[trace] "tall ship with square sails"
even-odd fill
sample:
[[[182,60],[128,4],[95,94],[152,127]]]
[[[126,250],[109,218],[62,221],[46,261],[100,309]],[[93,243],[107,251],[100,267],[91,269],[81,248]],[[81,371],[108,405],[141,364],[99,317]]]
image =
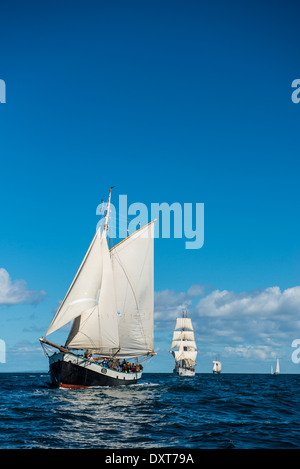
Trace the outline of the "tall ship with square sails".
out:
[[[49,359],[49,364],[52,386],[59,387],[118,386],[137,383],[142,375],[143,366],[141,362],[155,355],[154,348],[154,220],[132,234],[110,249],[107,241],[108,223],[110,211],[111,187],[106,209],[103,229],[98,228],[82,262],[66,295],[55,315],[45,336],[40,341],[46,355]],[[74,320],[64,347],[48,341],[47,336]]]
[[[187,318],[187,311],[184,315],[184,311],[181,318],[177,318],[174,331],[172,340],[171,349],[176,348],[178,350],[170,350],[175,360],[175,367],[173,372],[180,376],[190,377],[195,376],[195,370],[197,353],[193,327],[192,325],[191,318]]]

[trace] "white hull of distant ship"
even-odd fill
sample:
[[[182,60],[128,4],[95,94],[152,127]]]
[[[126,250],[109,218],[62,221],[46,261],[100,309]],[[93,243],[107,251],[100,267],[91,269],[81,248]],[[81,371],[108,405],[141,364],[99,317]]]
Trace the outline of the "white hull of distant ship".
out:
[[[142,367],[138,359],[145,360],[155,355],[153,349],[154,273],[154,223],[150,222],[109,250],[106,238],[110,208],[111,189],[105,210],[103,228],[99,227],[64,299],[57,311],[47,332],[46,336],[73,320],[73,324],[65,345],[60,347],[44,337],[39,340],[48,358],[52,387],[66,387],[115,386],[134,384],[142,377]],[[130,362],[129,371],[119,367],[123,361]],[[93,358],[84,355],[84,351],[88,349],[94,354]],[[103,365],[103,359],[107,359],[111,366]],[[53,346],[57,350],[53,354]]]
[[[190,318],[183,314],[183,318],[177,318],[172,341],[171,348],[176,348],[179,350],[172,350],[171,352],[175,360],[175,367],[173,372],[182,377],[191,377],[195,376],[195,372],[196,360],[197,352],[192,323]]]
[[[184,362],[183,365],[175,365],[175,367],[173,371],[175,373],[179,376],[184,377],[191,377],[195,376],[195,369],[192,367],[186,366],[186,365]]]

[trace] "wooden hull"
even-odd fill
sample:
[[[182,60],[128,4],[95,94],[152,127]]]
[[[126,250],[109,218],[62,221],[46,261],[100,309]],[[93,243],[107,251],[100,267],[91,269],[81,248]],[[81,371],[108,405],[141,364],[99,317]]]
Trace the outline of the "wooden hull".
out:
[[[59,352],[49,357],[49,363],[52,385],[53,387],[78,388],[96,386],[118,386],[134,384],[141,378],[143,372],[127,373],[119,372],[102,366],[102,365],[87,359],[71,354]]]

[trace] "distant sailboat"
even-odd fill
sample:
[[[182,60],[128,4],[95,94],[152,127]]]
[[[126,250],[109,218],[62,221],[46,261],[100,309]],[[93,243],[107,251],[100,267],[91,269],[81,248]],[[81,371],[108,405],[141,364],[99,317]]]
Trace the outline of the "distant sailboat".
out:
[[[273,367],[271,364],[271,375],[278,375],[280,372],[279,359],[277,359],[276,365],[276,369],[274,373]]]
[[[214,367],[213,365],[213,372],[214,374],[218,374],[221,373],[221,362],[218,360],[214,360],[213,363]]]
[[[174,373],[177,373],[178,376],[195,376],[195,369],[197,352],[192,323],[190,318],[183,314],[182,318],[177,318],[175,328],[173,334],[173,338],[171,348],[179,348],[175,351],[170,351],[173,355],[175,360],[175,364]]]

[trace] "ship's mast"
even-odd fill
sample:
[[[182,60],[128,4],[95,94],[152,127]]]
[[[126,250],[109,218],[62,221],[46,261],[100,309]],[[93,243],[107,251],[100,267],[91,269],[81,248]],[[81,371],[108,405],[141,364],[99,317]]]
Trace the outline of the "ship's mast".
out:
[[[105,220],[103,229],[103,233],[105,231],[107,231],[108,227],[108,221],[110,210],[111,194],[112,188],[115,186],[113,186],[110,188],[109,195],[106,209],[105,216]]]

